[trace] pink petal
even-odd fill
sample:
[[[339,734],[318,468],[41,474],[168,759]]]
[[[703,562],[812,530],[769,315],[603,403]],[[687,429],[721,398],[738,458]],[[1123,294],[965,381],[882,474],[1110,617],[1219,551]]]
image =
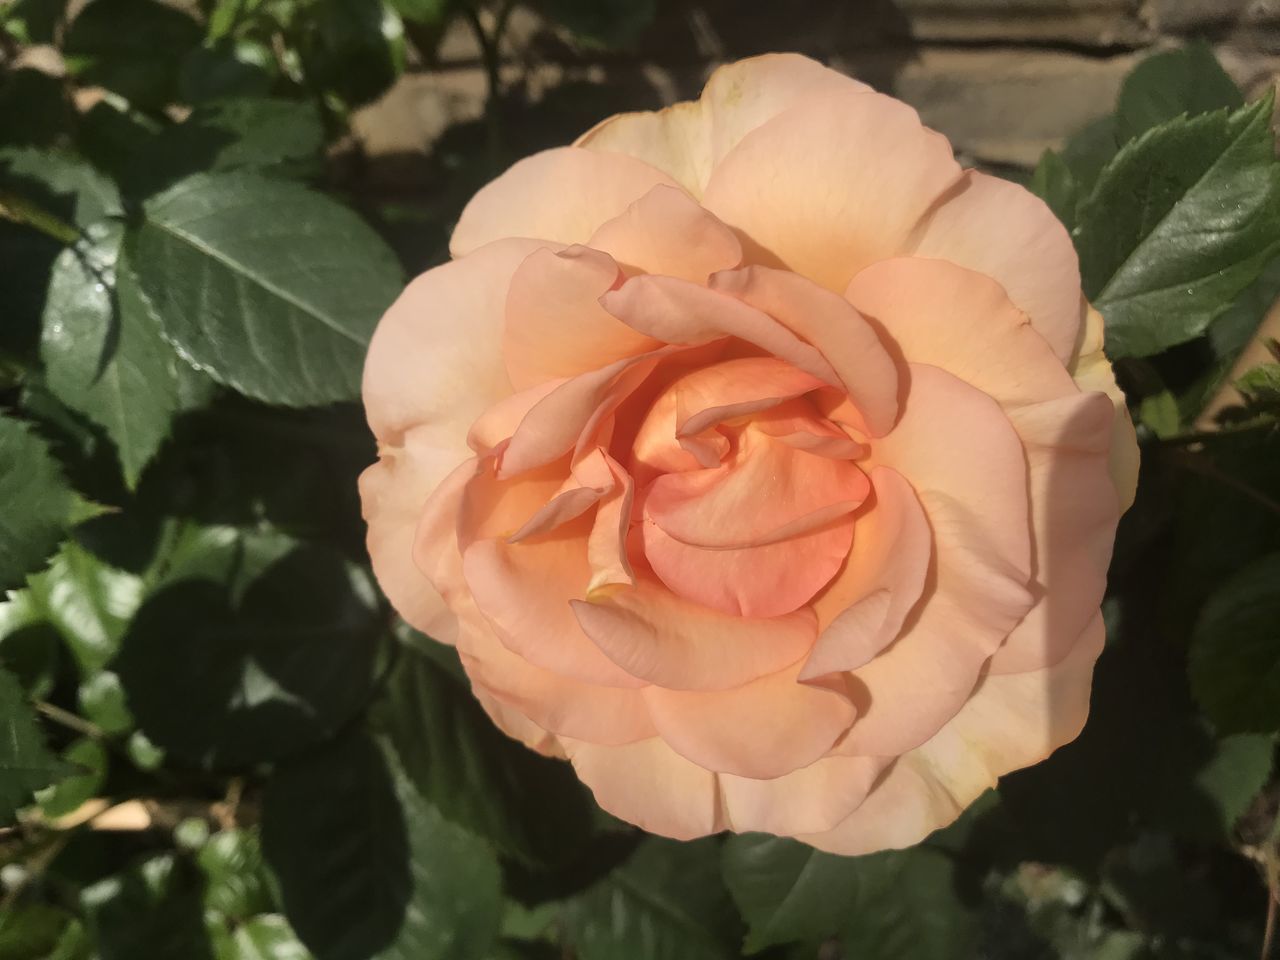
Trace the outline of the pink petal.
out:
[[[711,291],[705,287],[675,278],[645,275],[631,278],[620,287],[605,294],[601,299],[604,308],[633,329],[670,344],[700,345],[729,335],[745,341],[829,384],[838,384],[834,370],[815,348],[804,342],[772,318],[734,298]]]
[[[675,185],[669,177],[646,163],[618,154],[607,154],[571,146],[543,151],[520,160],[475,195],[464,209],[450,241],[450,253],[457,259],[497,239],[513,237],[529,237],[569,244],[584,243],[601,224],[623,212],[627,206],[658,184]]]
[[[507,299],[506,324],[502,347],[508,373],[516,390],[534,387],[549,380],[567,378],[652,349],[661,345],[619,322],[600,305],[599,298],[623,279],[617,264],[608,254],[576,245],[557,252],[549,249],[537,250],[522,263],[512,276]]]
[[[987,676],[955,717],[926,743],[902,757],[856,811],[832,830],[798,837],[805,842],[829,852],[854,856],[885,849],[911,846],[955,820],[967,806],[1006,773],[1039,762],[1080,734],[1088,713],[1091,674],[1106,638],[1100,614],[1092,619],[1066,657],[1053,667],[1020,674]]]
[[[785,836],[829,830],[845,820],[864,800],[893,758],[828,756],[776,779],[762,780],[719,774],[727,821],[735,832],[759,831]]]
[[[579,147],[634,156],[667,172],[698,197],[716,164],[751,130],[791,107],[828,92],[867,92],[871,88],[798,54],[783,53],[746,58],[717,68],[708,81],[699,101],[679,103],[660,111],[621,114],[603,121],[577,141]]]
[[[711,281],[711,288],[733,296],[769,315],[807,342],[817,347],[833,367],[865,426],[865,432],[879,437],[891,428],[898,412],[898,369],[876,333],[847,300],[794,273],[755,266],[717,274]]]
[[[908,401],[896,429],[872,445],[869,466],[890,465],[911,483],[933,531],[934,557],[922,600],[895,642],[852,675],[860,717],[840,751],[855,755],[898,755],[924,742],[960,709],[975,684],[983,665],[1030,608],[1031,550],[1026,464],[1020,439],[994,400],[937,368],[911,364]]]
[[[843,569],[813,603],[822,632],[799,677],[804,681],[830,673],[858,669],[877,655],[899,635],[907,616],[920,599],[932,555],[932,534],[916,495],[902,475],[887,466],[875,467],[870,477],[875,499],[855,515],[853,545]]]
[[[741,245],[733,231],[704,209],[684,191],[673,187],[657,186],[633,203],[625,212],[602,225],[590,238],[589,246],[608,254],[630,274],[641,273],[665,275],[702,283],[713,273],[736,266],[742,259]]]
[[[992,673],[1015,673],[1052,666],[1065,656],[1098,608],[1104,594],[1120,508],[1108,469],[1113,412],[1110,400],[1104,395],[1090,392],[1015,410],[1010,416],[1026,447],[1029,466],[1036,605],[1013,631],[989,664]]]
[[[962,183],[925,216],[909,251],[919,256],[943,259],[994,278],[1006,289],[1011,300],[1030,317],[1032,325],[1050,344],[1063,364],[1073,355],[1081,324],[1081,285],[1078,259],[1068,232],[1044,202],[1019,185],[975,171],[966,171]]]
[[[604,809],[648,832],[683,840],[704,836],[724,829],[715,774],[681,757],[657,737],[620,746],[606,746],[568,739],[564,743],[566,751],[579,777],[592,791],[598,804]]]
[[[864,266],[903,250],[920,216],[962,176],[946,138],[923,127],[914,110],[899,101],[874,93],[813,97],[771,119],[744,137],[724,158],[710,178],[702,202],[706,208],[740,232],[748,261],[790,269],[833,291],[842,292],[852,277]]]
[[[640,577],[635,586],[600,590],[571,605],[584,632],[616,663],[629,674],[670,689],[703,690],[736,687],[794,664],[811,647],[816,633],[813,615],[807,609],[772,619],[740,618],[687,600],[671,592],[650,577]]]
[[[928,364],[945,370],[987,394],[1006,407],[1034,403],[1078,392],[1059,358],[999,285],[988,277],[945,261],[916,258],[897,258],[876,263],[859,273],[850,284],[846,296],[863,314],[881,325],[886,337],[908,362]]]
[[[844,691],[837,685],[802,684],[797,681],[798,665],[729,690],[685,692],[650,685],[640,692],[649,707],[652,720],[663,739],[679,754],[708,770],[769,780],[805,766],[822,757],[849,727],[856,713]]]

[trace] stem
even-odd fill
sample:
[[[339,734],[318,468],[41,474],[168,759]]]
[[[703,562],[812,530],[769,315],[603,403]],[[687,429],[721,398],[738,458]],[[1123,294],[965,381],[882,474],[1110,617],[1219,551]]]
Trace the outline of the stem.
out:
[[[33,705],[37,712],[57,723],[90,738],[98,740],[104,739],[105,733],[101,728],[71,712],[44,701],[36,701]]]
[[[1273,429],[1278,425],[1275,420],[1264,418],[1231,425],[1212,430],[1195,431],[1162,438],[1155,438],[1147,442],[1154,446],[1184,446],[1247,434],[1267,429]]]
[[[0,191],[0,217],[21,225],[29,226],[45,234],[65,246],[73,246],[80,238],[80,233],[77,228],[22,198],[6,191]]]
[[[496,13],[492,32],[486,30],[477,8],[469,6],[464,13],[480,47],[486,75],[486,93],[485,112],[488,154],[492,172],[496,172],[502,164],[504,149],[499,108],[502,96],[501,63],[501,40],[514,5],[514,0],[505,0]]]

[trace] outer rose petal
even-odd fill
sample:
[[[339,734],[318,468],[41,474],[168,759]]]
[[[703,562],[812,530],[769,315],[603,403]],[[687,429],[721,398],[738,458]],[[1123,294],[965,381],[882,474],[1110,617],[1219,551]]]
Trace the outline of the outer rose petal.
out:
[[[1113,409],[1105,395],[1090,392],[1013,410],[1010,417],[1027,450],[1035,559],[1033,591],[1038,602],[1013,631],[989,664],[990,673],[1016,673],[1050,666],[1066,655],[1098,608],[1104,593],[1119,513],[1118,504],[1106,464],[1111,440]]]
[[[994,400],[937,368],[912,364],[909,400],[897,428],[872,446],[869,464],[891,466],[911,482],[932,526],[935,562],[920,605],[906,624],[903,634],[885,651],[852,674],[861,714],[839,752],[859,755],[896,755],[923,743],[962,707],[986,662],[1030,608],[1031,547],[1025,457],[1017,434]]]
[[[1122,513],[1132,505],[1136,494],[1140,455],[1133,424],[1129,415],[1125,396],[1116,383],[1114,373],[1104,353],[1104,325],[1102,315],[1090,306],[1087,310],[1081,344],[1074,359],[1068,368],[1082,391],[1098,391],[1109,395],[1114,405],[1114,426],[1110,456],[1110,470],[1120,501],[1120,508]]]
[[[646,163],[618,154],[606,154],[570,146],[543,151],[521,160],[480,190],[465,207],[450,241],[450,255],[459,258],[500,237],[530,237],[570,244],[586,242],[595,230],[657,184],[676,185],[670,177]]]
[[[1075,385],[1049,346],[1019,309],[1010,301],[1004,289],[988,277],[942,260],[911,257],[882,260],[857,274],[845,294],[861,313],[880,325],[886,339],[907,361],[941,368],[992,397],[1006,408],[1076,393]]]
[[[914,109],[876,93],[811,98],[752,131],[727,155],[712,174],[702,204],[741,233],[748,261],[789,268],[836,292],[843,292],[850,279],[867,264],[900,251],[923,212],[962,175],[946,138],[922,126]]]
[[[432,443],[447,453],[440,476],[471,455],[464,442],[471,423],[488,408],[513,392],[502,357],[507,288],[515,271],[528,255],[549,244],[531,240],[505,239],[480,249],[470,256],[437,267],[417,277],[385,313],[372,338],[363,373],[362,394],[369,425],[380,442],[394,444],[409,427],[426,426],[436,433]]]
[[[659,111],[627,113],[608,118],[579,138],[576,145],[593,150],[630,155],[670,174],[695,197],[700,197],[714,167],[746,134],[786,109],[822,94],[869,92],[870,88],[813,60],[796,54],[767,54],[718,67],[708,80],[699,101],[679,103]]]
[[[564,738],[563,745],[579,777],[592,791],[598,804],[607,811],[648,831],[683,840],[704,836],[724,829],[717,775],[683,758],[658,737],[616,747],[606,746]]]
[[[536,251],[521,264],[512,277],[507,298],[505,327],[502,350],[514,389],[523,390],[554,380],[592,371],[611,362],[657,348],[660,344],[619,322],[599,305],[599,298],[623,279],[617,263],[608,255],[587,247],[573,246],[558,252],[548,249]]]
[[[1066,658],[1051,668],[1025,673],[986,677],[957,715],[927,743],[903,756],[857,810],[831,831],[801,836],[802,841],[835,854],[855,855],[910,846],[952,821],[1002,774],[1039,762],[1080,734],[1088,713],[1090,677],[1106,637],[1100,613],[1092,620]]]
[[[1081,320],[1079,263],[1068,232],[1043,201],[1015,183],[970,170],[957,191],[950,193],[924,218],[910,251],[920,256],[941,258],[994,278],[1008,291],[1009,298],[1030,317],[1032,325],[1049,343],[1064,364],[1070,357],[1077,341]]]
[[[591,237],[589,246],[610,255],[631,274],[640,272],[665,275],[702,283],[714,272],[737,266],[742,258],[741,244],[731,229],[705,210],[684,191],[659,185],[633,203],[623,213],[602,225]]]
[[[721,774],[720,780],[727,821],[735,832],[762,831],[784,836],[825,831],[834,828],[862,803],[883,771],[895,759],[890,757],[853,757],[829,756],[777,779],[761,780]]]
[[[649,687],[641,691],[655,725],[664,740],[681,755],[710,770],[763,779],[774,778],[803,767],[823,756],[852,723],[855,712],[841,684],[802,684],[797,681],[798,665],[729,690],[688,692]]]
[[[436,588],[414,561],[414,541],[424,506],[443,479],[440,468],[452,451],[445,454],[431,445],[432,431],[418,428],[405,435],[401,447],[384,452],[380,460],[362,472],[359,484],[363,515],[368,526],[367,545],[375,575],[384,593],[404,619],[417,629],[443,643],[454,644],[457,634],[457,619]]]

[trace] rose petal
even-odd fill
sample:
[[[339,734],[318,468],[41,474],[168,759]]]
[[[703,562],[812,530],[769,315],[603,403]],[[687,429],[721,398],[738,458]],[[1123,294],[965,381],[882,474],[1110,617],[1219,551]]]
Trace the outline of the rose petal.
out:
[[[843,569],[813,603],[822,631],[799,677],[804,681],[833,672],[854,670],[871,660],[899,635],[907,616],[921,598],[932,553],[932,534],[916,495],[902,475],[889,467],[879,466],[869,476],[875,499],[855,515],[853,545]]]
[[[881,436],[891,428],[898,412],[898,370],[876,332],[847,300],[793,273],[756,266],[717,274],[711,280],[711,288],[733,296],[769,315],[807,342],[817,347],[833,367],[858,413],[865,431],[873,436]]]
[[[594,370],[617,360],[655,349],[661,345],[618,321],[600,306],[599,297],[623,279],[618,266],[608,255],[586,247],[576,246],[557,251],[546,249],[533,252],[512,275],[507,300],[503,353],[512,384],[517,389],[535,387],[550,380],[565,378]]]
[[[696,197],[700,195],[716,163],[750,131],[790,107],[828,92],[864,92],[871,88],[798,54],[767,54],[720,66],[710,77],[699,101],[679,103],[659,111],[621,114],[605,120],[578,139],[577,145],[590,149],[633,156],[669,173]]]
[[[1090,676],[1103,646],[1105,632],[1100,615],[1092,620],[1066,658],[1049,669],[986,678],[955,717],[925,744],[902,757],[856,811],[831,831],[799,836],[801,840],[823,850],[848,856],[912,846],[935,830],[952,823],[967,806],[1006,773],[1039,762],[1080,734],[1088,713]]]
[[[1010,300],[1029,316],[1033,326],[1047,341],[1064,364],[1073,354],[1081,322],[1081,282],[1077,255],[1067,230],[1042,200],[1017,184],[972,170],[965,172],[963,181],[926,215],[909,250],[919,256],[942,259],[994,278],[1008,293]]]
[[[786,836],[830,830],[845,820],[864,800],[893,758],[828,756],[776,779],[762,780],[719,774],[727,821],[735,832],[761,831]]]
[[[1110,397],[1114,406],[1114,422],[1110,460],[1111,475],[1120,500],[1121,512],[1127,511],[1136,496],[1140,457],[1133,423],[1129,415],[1125,396],[1116,383],[1114,372],[1103,351],[1104,331],[1103,317],[1090,306],[1087,311],[1078,354],[1068,368],[1080,389],[1085,392],[1098,391]]]
[[[742,259],[741,245],[733,231],[704,209],[684,191],[673,187],[657,186],[632,204],[625,212],[602,225],[589,239],[589,246],[608,254],[630,273],[660,274],[702,283],[713,273],[736,266]]]
[[[674,180],[650,165],[620,154],[597,152],[574,147],[549,149],[520,160],[477,193],[464,208],[450,242],[450,254],[457,259],[499,238],[528,237],[568,244],[585,243],[600,225],[622,212],[631,203],[659,184],[675,186]]]
[[[768,780],[808,765],[825,754],[851,724],[856,713],[845,692],[837,685],[802,684],[797,681],[798,665],[729,690],[686,692],[650,686],[640,692],[649,707],[652,721],[664,740],[681,755],[708,770]]]
[[[564,746],[578,776],[592,791],[598,804],[605,810],[649,832],[682,840],[691,839],[720,831],[724,828],[716,775],[680,756],[657,737],[621,746],[604,746],[565,738]]]
[[[703,206],[740,232],[748,261],[786,267],[831,290],[842,293],[851,278],[866,265],[900,251],[922,214],[962,176],[946,138],[922,126],[914,110],[900,102],[872,92],[847,95],[814,97],[782,113],[745,136],[723,159],[711,176],[702,199]]]
[[[814,617],[807,609],[772,619],[736,617],[691,601],[670,592],[650,577],[640,577],[635,586],[595,591],[584,600],[571,603],[582,628],[606,655],[630,675],[670,689],[705,690],[736,687],[794,664],[809,650],[816,634]]]

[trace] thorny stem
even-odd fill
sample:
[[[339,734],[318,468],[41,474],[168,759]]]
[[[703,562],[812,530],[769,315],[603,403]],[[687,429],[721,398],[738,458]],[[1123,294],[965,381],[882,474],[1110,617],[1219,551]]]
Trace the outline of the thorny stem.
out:
[[[1195,473],[1216,481],[1237,491],[1273,513],[1280,514],[1280,503],[1266,494],[1247,483],[1220,470],[1209,460],[1186,451],[1174,451],[1170,457],[1173,463]]]
[[[43,701],[37,701],[33,704],[37,712],[57,723],[90,738],[97,740],[103,739],[105,735],[103,730],[94,724],[64,709]]]
[[[485,114],[489,163],[494,173],[501,165],[503,157],[502,131],[499,110],[502,94],[501,65],[501,43],[509,18],[514,6],[514,0],[505,0],[495,13],[493,31],[486,30],[478,9],[474,7],[467,7],[465,15],[480,47],[486,75],[486,91]]]
[[[1219,439],[1257,432],[1268,428],[1276,429],[1276,421],[1269,419],[1260,419],[1224,426],[1218,429],[1184,433],[1162,438],[1154,438],[1148,442],[1155,446],[1187,446],[1195,444],[1212,442]]]

